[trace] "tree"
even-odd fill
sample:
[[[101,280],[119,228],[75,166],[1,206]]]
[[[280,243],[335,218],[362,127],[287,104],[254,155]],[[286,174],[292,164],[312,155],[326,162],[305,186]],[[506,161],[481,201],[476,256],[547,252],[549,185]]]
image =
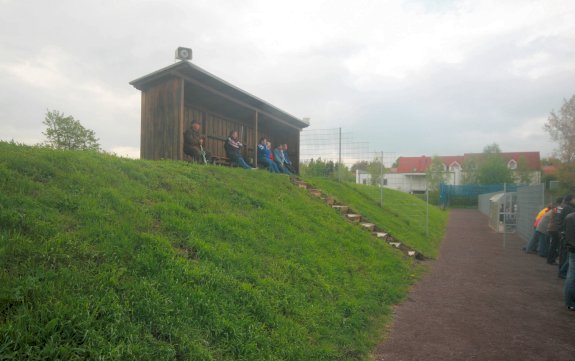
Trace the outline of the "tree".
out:
[[[493,144],[486,146],[481,156],[477,170],[477,183],[482,184],[490,184],[513,183],[513,176],[511,171],[507,166],[507,164],[501,155],[501,151],[499,147],[495,142]]]
[[[371,185],[379,185],[381,181],[382,169],[382,163],[380,157],[375,157],[372,161],[368,161],[362,160],[363,161],[358,161],[351,166],[350,170],[355,176],[356,170],[360,170],[366,172],[370,174],[370,181]]]
[[[558,143],[558,147],[555,152],[559,159],[557,179],[559,180],[563,189],[570,191],[575,191],[575,95],[568,100],[565,100],[563,105],[557,115],[553,110],[549,116],[547,122],[544,127],[554,141]]]
[[[517,163],[517,167],[515,171],[515,177],[517,181],[521,184],[530,184],[532,180],[532,172],[529,168],[527,160],[525,157],[521,156],[518,160]]]
[[[426,178],[429,192],[439,191],[439,187],[441,183],[445,183],[448,174],[445,169],[443,162],[439,156],[433,156],[431,164],[428,168],[426,172]]]
[[[366,171],[368,170],[369,162],[364,160],[360,161],[358,161],[351,166],[350,171],[354,173],[358,170]]]
[[[568,100],[565,100],[563,105],[557,115],[553,110],[549,116],[547,122],[544,127],[551,137],[553,141],[558,142],[559,147],[556,152],[561,161],[565,163],[570,163],[575,161],[575,95]]]
[[[100,146],[96,137],[94,131],[84,128],[79,121],[70,116],[66,116],[55,109],[54,111],[47,111],[45,118],[43,122],[47,127],[45,132],[43,132],[47,139],[45,144],[56,149],[81,150],[100,150]]]
[[[462,180],[463,184],[476,184],[477,182],[477,162],[473,159],[465,159],[462,165]]]

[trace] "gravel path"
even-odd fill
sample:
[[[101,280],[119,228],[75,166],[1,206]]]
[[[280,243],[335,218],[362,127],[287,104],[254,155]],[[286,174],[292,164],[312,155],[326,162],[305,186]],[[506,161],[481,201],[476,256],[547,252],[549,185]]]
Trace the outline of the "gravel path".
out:
[[[430,271],[411,291],[407,300],[396,308],[395,320],[385,341],[377,347],[372,358],[377,361],[418,360],[575,360],[575,313],[566,309],[563,302],[563,282],[557,276],[557,267],[547,265],[543,258],[536,255],[528,255],[520,250],[525,241],[514,235],[508,235],[503,249],[503,236],[492,231],[487,224],[487,218],[475,210],[452,210],[445,238],[442,244],[438,260],[430,262]]]

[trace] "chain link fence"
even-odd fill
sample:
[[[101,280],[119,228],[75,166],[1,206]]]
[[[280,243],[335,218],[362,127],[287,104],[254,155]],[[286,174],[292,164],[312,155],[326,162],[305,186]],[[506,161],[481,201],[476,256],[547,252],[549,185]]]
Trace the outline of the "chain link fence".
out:
[[[304,177],[324,177],[331,178],[337,181],[372,186],[366,193],[372,195],[373,200],[383,205],[386,201],[383,188],[399,190],[412,194],[425,201],[425,204],[414,199],[410,202],[406,198],[405,208],[410,210],[408,216],[414,220],[413,224],[422,225],[424,233],[428,234],[428,211],[430,195],[425,179],[407,179],[403,181],[396,177],[389,171],[395,164],[398,156],[395,152],[383,151],[375,151],[371,149],[368,142],[354,140],[353,134],[341,128],[305,130],[300,135],[300,175]],[[438,191],[432,198],[437,199]]]
[[[529,186],[519,187],[517,191],[517,231],[521,238],[527,241],[529,240],[533,233],[533,223],[539,211],[544,208],[545,200],[545,188],[543,184]]]
[[[488,217],[489,224],[496,232],[507,233],[515,232],[527,242],[533,234],[533,223],[537,214],[545,205],[545,188],[543,183],[538,185],[511,187],[497,192],[486,193],[478,195],[478,207],[479,211]]]
[[[352,133],[340,128],[305,130],[301,132],[300,151],[300,174],[304,177],[327,177],[339,181],[399,190],[412,194],[426,201],[425,205],[422,209],[421,202],[413,202],[410,216],[420,224],[427,224],[428,207],[430,203],[443,206],[468,207],[477,208],[489,218],[489,224],[494,230],[505,233],[516,232],[523,238],[527,240],[531,237],[533,230],[532,226],[534,218],[545,203],[545,192],[544,185],[523,186],[514,184],[476,185],[437,185],[437,190],[427,183],[426,177],[421,174],[415,174],[411,177],[397,177],[389,170],[396,165],[398,155],[394,152],[372,150],[367,142],[355,140]],[[381,203],[386,202],[382,192],[378,193],[382,195]]]

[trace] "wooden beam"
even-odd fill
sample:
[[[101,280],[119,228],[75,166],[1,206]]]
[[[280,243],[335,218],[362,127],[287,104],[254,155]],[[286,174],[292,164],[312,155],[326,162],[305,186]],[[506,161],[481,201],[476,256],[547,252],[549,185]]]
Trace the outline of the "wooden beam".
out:
[[[178,133],[175,138],[178,139],[178,149],[176,153],[178,161],[184,159],[183,149],[184,141],[184,131],[185,105],[184,90],[185,90],[184,86],[185,84],[184,79],[180,79],[179,90],[180,94],[179,101],[179,120]]]
[[[281,119],[258,108],[248,104],[213,88],[206,85],[197,80],[190,77],[178,71],[175,71],[174,74],[184,79],[189,82],[194,84],[210,92],[218,95],[230,101],[247,108],[265,115],[270,118],[290,127],[296,129],[300,130],[302,129]]]

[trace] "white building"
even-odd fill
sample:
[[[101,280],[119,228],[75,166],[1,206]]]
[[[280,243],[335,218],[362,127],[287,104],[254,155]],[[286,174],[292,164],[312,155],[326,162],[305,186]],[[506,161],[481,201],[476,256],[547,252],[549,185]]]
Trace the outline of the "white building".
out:
[[[432,157],[424,156],[419,157],[399,157],[397,163],[397,168],[392,168],[391,171],[384,175],[384,186],[388,188],[410,193],[424,193],[426,190],[426,173],[432,162]],[[446,184],[455,185],[463,185],[464,175],[463,165],[466,161],[473,169],[473,164],[480,161],[483,156],[483,153],[467,153],[462,156],[440,156],[445,174]],[[514,152],[512,153],[500,153],[501,157],[507,161],[507,167],[513,171],[517,170],[519,162],[523,160],[530,174],[530,184],[539,184],[541,179],[541,168],[539,152]],[[370,184],[370,177],[367,172],[359,171],[366,174],[356,173],[356,182],[363,184]],[[519,180],[518,174],[515,174],[517,180]]]

